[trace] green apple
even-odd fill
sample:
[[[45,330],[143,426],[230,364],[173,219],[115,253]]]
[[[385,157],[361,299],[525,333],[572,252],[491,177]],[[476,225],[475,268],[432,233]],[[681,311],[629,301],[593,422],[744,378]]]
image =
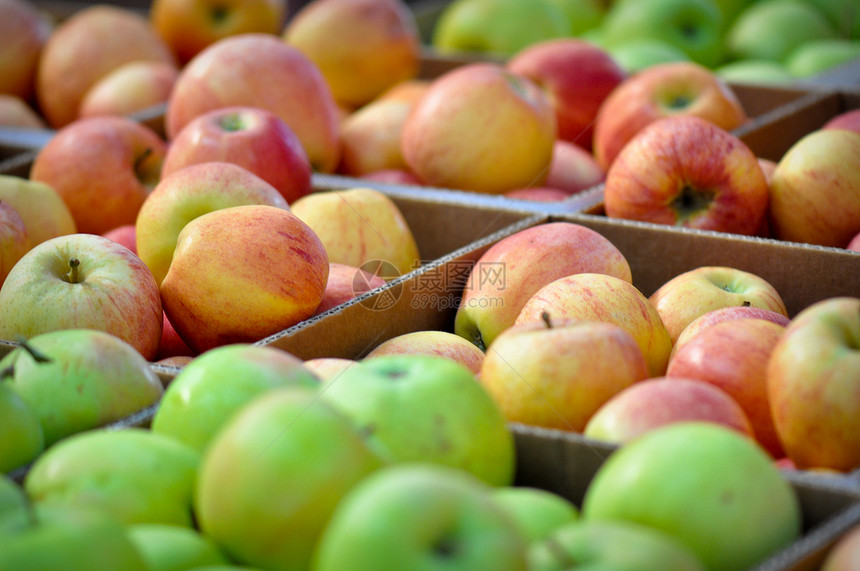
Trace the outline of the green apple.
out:
[[[445,358],[416,354],[412,355],[385,355],[361,362],[343,371],[335,382],[327,384],[321,398],[349,416],[358,427],[389,452],[396,462],[424,461],[463,469],[491,485],[509,485],[513,481],[515,453],[513,436],[501,411],[492,398],[465,366]]]
[[[578,521],[559,528],[546,539],[531,546],[528,554],[530,571],[563,571],[571,569],[583,569],[629,571],[704,571],[705,567],[688,547],[673,537],[658,530],[645,526],[623,521]]]
[[[7,383],[0,380],[0,416],[3,420],[0,424],[0,473],[6,473],[32,461],[44,448],[44,436],[39,419],[35,412]]]
[[[200,458],[197,451],[168,437],[140,428],[126,428],[118,430],[97,429],[71,436],[51,447],[34,462],[24,481],[24,489],[34,502],[50,504],[92,506],[110,514],[123,523],[162,523],[189,527],[193,525],[191,509],[193,488]]]
[[[346,569],[384,571],[429,571],[440,569],[471,571],[526,571],[526,543],[513,523],[493,500],[488,486],[462,470],[436,465],[419,463],[389,466],[369,476],[346,495],[337,507],[318,544],[311,567],[313,571],[338,571]]]
[[[613,58],[627,73],[632,74],[657,64],[682,61],[691,61],[687,53],[675,45],[663,40],[647,38],[620,42],[606,48]]]
[[[264,392],[279,387],[298,385],[316,389],[321,383],[301,360],[280,349],[248,344],[232,344],[215,348],[198,355],[176,375],[167,388],[152,421],[153,432],[170,436],[202,452],[220,428],[243,406]]]
[[[784,64],[773,60],[749,58],[726,63],[713,70],[723,80],[730,83],[758,84],[767,85],[785,85],[795,81],[795,77]]]
[[[834,26],[839,36],[843,38],[860,39],[860,5],[854,0],[806,0],[823,12]]]
[[[785,65],[789,72],[797,77],[807,77],[815,75],[860,58],[860,40],[836,39],[810,40],[798,46],[789,53],[785,61]]]
[[[603,0],[548,0],[549,3],[554,4],[562,9],[570,23],[569,35],[574,36],[579,36],[586,32],[597,28],[601,23],[606,12],[606,8]]]
[[[20,512],[28,508],[28,501],[22,488],[10,478],[0,473],[0,518],[4,517],[14,512]]]
[[[101,511],[77,507],[57,505],[36,505],[25,511],[0,518],[0,571],[117,571],[150,571],[143,559],[128,536],[122,524]]]
[[[729,58],[734,59],[765,59],[782,62],[794,48],[810,40],[836,38],[836,31],[823,13],[810,3],[800,0],[761,0],[743,10],[737,17],[734,23],[727,31],[724,38]]]
[[[357,482],[383,465],[383,459],[348,418],[320,398],[317,390],[297,386],[268,391],[241,409],[219,432],[205,453],[198,477],[194,503],[199,529],[213,539],[230,559],[238,563],[273,570],[306,570],[315,543],[342,496]]]
[[[122,418],[157,402],[163,392],[163,386],[158,376],[139,352],[128,343],[113,335],[93,329],[61,329],[33,337],[6,355],[0,362],[5,381],[38,416],[43,432],[46,447],[71,434],[97,427]]]
[[[618,0],[608,9],[601,26],[602,40],[608,48],[616,44],[642,39],[662,40],[675,46],[685,52],[692,61],[711,68],[724,60],[722,37],[722,15],[713,0]]]
[[[229,562],[211,539],[190,528],[163,524],[135,524],[127,527],[129,536],[151,571],[181,571],[207,565],[229,564]]]
[[[750,439],[726,427],[704,422],[680,422],[655,429],[626,444],[610,456],[599,469],[586,490],[582,508],[583,519],[587,521],[627,521],[642,524],[662,531],[679,540],[694,552],[708,569],[746,569],[793,542],[800,536],[802,522],[799,502],[791,485],[784,479],[768,454]]]
[[[565,12],[557,3],[546,0],[534,0],[527,2],[520,0],[452,0],[443,10],[434,26],[431,45],[440,52],[489,52],[502,56],[510,56],[530,45],[548,39],[570,36],[570,21]]]
[[[567,499],[558,494],[538,488],[515,486],[491,488],[491,495],[494,500],[511,518],[519,530],[521,535],[529,545],[544,540],[557,529],[579,519],[579,512],[576,506]]]

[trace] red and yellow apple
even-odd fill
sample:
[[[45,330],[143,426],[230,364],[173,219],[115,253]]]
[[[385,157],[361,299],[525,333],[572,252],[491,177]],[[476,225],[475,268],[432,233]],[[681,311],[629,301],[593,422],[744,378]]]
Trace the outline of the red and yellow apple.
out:
[[[376,346],[366,355],[365,359],[377,358],[383,355],[404,354],[418,354],[444,357],[457,362],[469,369],[475,375],[479,375],[484,357],[484,352],[460,336],[446,331],[424,330],[402,334],[387,340]]]
[[[132,61],[119,66],[96,81],[84,94],[78,113],[79,117],[87,117],[101,115],[119,115],[128,116],[166,103],[179,72],[175,64],[161,61],[147,61]]]

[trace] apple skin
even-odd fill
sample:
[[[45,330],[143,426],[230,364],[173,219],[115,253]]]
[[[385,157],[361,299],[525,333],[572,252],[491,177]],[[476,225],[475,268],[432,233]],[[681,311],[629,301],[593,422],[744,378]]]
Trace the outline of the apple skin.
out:
[[[318,391],[300,387],[291,387],[268,392],[245,406],[225,425],[211,444],[200,468],[193,504],[200,530],[216,541],[226,555],[239,564],[267,569],[290,570],[307,569],[314,546],[342,497],[357,483],[384,465],[384,461],[359,432],[349,419],[320,398]],[[273,511],[273,504],[281,507]]]
[[[0,381],[0,415],[3,419],[0,430],[0,474],[7,473],[34,460],[44,450],[44,434],[37,414],[5,381]],[[4,513],[5,506],[3,491],[0,490],[0,518]],[[4,484],[0,483],[1,489]]]
[[[707,311],[694,319],[682,329],[674,343],[672,353],[677,352],[688,341],[710,326],[732,320],[750,318],[767,320],[784,327],[790,322],[790,318],[783,313],[750,305],[741,304],[737,306],[729,306]]]
[[[582,519],[587,522],[610,521],[627,521],[652,527],[678,539],[695,553],[707,569],[746,569],[796,540],[801,534],[801,508],[793,488],[782,476],[770,457],[752,440],[735,431],[713,423],[697,422],[679,422],[656,429],[624,445],[604,462],[590,483],[583,500]],[[684,478],[674,477],[683,472]]]
[[[175,64],[158,61],[132,61],[121,65],[98,80],[86,91],[80,105],[78,117],[86,117],[104,115],[118,115],[127,116],[167,102],[171,91],[179,72]]]
[[[0,286],[2,284],[11,269],[30,248],[30,243],[24,221],[14,207],[7,202],[0,200]]]
[[[358,361],[351,359],[331,357],[323,357],[308,360],[304,362],[305,367],[315,374],[323,383],[327,383],[337,378],[341,372],[357,363]]]
[[[372,101],[347,115],[341,125],[342,152],[338,172],[348,176],[361,176],[381,170],[408,170],[401,147],[401,137],[404,125],[413,106],[412,102],[395,99],[385,99],[377,101]]]
[[[0,474],[0,518],[4,518],[11,515],[24,513],[28,506],[28,500],[21,486],[5,474]]]
[[[754,318],[735,320],[716,324],[703,330],[672,355],[667,370],[666,376],[700,380],[722,389],[740,405],[751,424],[755,439],[776,459],[785,455],[774,425],[767,385],[767,366],[774,349],[786,328],[770,321]]]
[[[167,145],[151,128],[125,117],[103,116],[76,120],[58,131],[34,158],[29,179],[49,185],[60,194],[73,216],[78,232],[101,234],[118,226],[134,223],[143,202],[158,182]]]
[[[498,571],[523,571],[527,569],[526,544],[519,531],[500,506],[493,499],[490,487],[461,470],[425,464],[388,466],[369,476],[349,491],[335,510],[315,549],[312,568],[318,571],[333,571],[343,569],[373,569],[377,571],[394,571],[403,569],[426,570],[437,568],[441,564],[447,568],[459,570],[492,569]]]
[[[0,10],[4,16],[0,25],[0,34],[4,39],[0,52],[0,93],[14,95],[25,101],[29,100],[34,93],[35,83],[40,54],[52,31],[52,26],[43,13],[31,3],[25,0],[3,0],[0,4]]]
[[[649,377],[662,376],[665,372],[672,346],[671,338],[656,309],[642,292],[629,282],[611,275],[595,273],[578,273],[559,278],[538,289],[525,303],[515,320],[514,325],[542,320],[541,316],[545,311],[554,319],[582,319],[613,323],[619,326],[632,336],[645,358]]]
[[[553,149],[553,157],[544,183],[547,187],[560,189],[571,195],[596,186],[604,181],[606,173],[590,152],[576,144],[561,140],[556,140]]]
[[[161,174],[162,178],[190,165],[207,162],[229,162],[244,167],[275,187],[289,204],[311,191],[311,167],[307,154],[297,136],[281,118],[266,109],[250,107],[226,107],[205,113],[190,121],[172,140],[164,160]]]
[[[604,403],[624,389],[648,377],[648,369],[643,355],[630,333],[613,323],[560,318],[554,319],[547,318],[545,322],[523,322],[506,329],[489,346],[481,368],[480,383],[493,398],[508,421],[581,433],[591,417]]]
[[[127,342],[147,360],[155,356],[162,331],[162,307],[158,287],[146,265],[128,249],[105,237],[88,234],[72,234],[48,240],[28,251],[11,270],[0,289],[0,309],[4,317],[0,326],[0,339],[16,339],[19,335],[28,338],[46,332],[71,328],[88,328],[107,332]],[[72,268],[75,259],[79,264]]]
[[[692,421],[713,422],[732,429],[752,439],[754,435],[751,423],[741,406],[730,394],[714,385],[691,377],[671,376],[667,371],[667,376],[650,378],[634,384],[618,393],[603,405],[590,419],[583,432],[586,437],[622,445],[654,429],[676,422]]]
[[[141,523],[130,525],[127,529],[129,537],[149,567],[150,571],[173,571],[179,569],[195,569],[209,565],[226,565],[230,563],[219,550],[216,544],[209,538],[192,529],[173,525]]]
[[[809,133],[793,144],[779,160],[770,185],[769,224],[775,237],[784,240],[843,248],[860,230],[860,173],[852,166],[860,160],[860,134],[843,129],[819,129]]]
[[[860,467],[857,424],[859,416],[857,402],[852,396],[856,390],[860,360],[854,348],[860,332],[860,298],[836,297],[817,302],[805,308],[793,318],[771,355],[767,370],[767,389],[776,430],[788,457],[801,469],[820,468],[845,472]]]
[[[0,93],[0,126],[39,129],[46,129],[47,125],[42,117],[25,100],[18,96],[5,93]]]
[[[383,169],[366,173],[358,177],[366,180],[390,184],[418,186],[423,186],[424,184],[415,174],[405,169]]]
[[[810,40],[795,47],[788,55],[784,63],[789,73],[798,78],[808,78],[825,72],[842,65],[848,64],[860,57],[860,41],[843,38],[828,38],[830,39]]]
[[[860,230],[849,242],[846,247],[847,250],[853,251],[860,252]]]
[[[172,261],[160,289],[165,311],[176,330],[192,350],[198,353],[226,344],[258,341],[293,325],[313,315],[323,296],[329,268],[329,262],[323,244],[313,231],[295,215],[280,208],[264,205],[246,205],[215,210],[192,220],[180,232]]]
[[[466,367],[475,375],[479,375],[484,357],[484,353],[473,344],[469,342],[462,337],[447,331],[428,331],[406,333],[389,339],[374,347],[363,359],[372,359],[383,355],[410,354],[430,355],[448,358]]]
[[[534,44],[520,51],[507,62],[506,67],[511,72],[529,78],[549,93],[554,107],[557,121],[557,137],[561,140],[575,143],[590,152],[593,138],[593,125],[600,106],[609,94],[627,77],[627,73],[619,66],[606,50],[583,39],[573,37],[548,40]],[[577,73],[570,73],[573,68]]]
[[[525,200],[541,202],[561,202],[569,198],[569,194],[562,190],[556,188],[540,187],[531,187],[510,191],[504,193],[504,197],[521,200]]]
[[[112,229],[104,233],[103,236],[112,240],[124,246],[137,255],[136,244],[136,228],[134,224],[127,224]]]
[[[203,113],[226,106],[248,106],[266,109],[278,116],[291,128],[301,142],[315,171],[332,173],[340,160],[340,113],[330,90],[318,68],[299,50],[268,34],[250,33],[224,38],[210,45],[186,64],[177,80],[167,105],[165,128],[168,138],[173,139],[186,124]]]
[[[508,71],[500,64],[481,62],[461,66],[435,79],[421,99],[416,102],[403,127],[401,143],[404,158],[410,170],[428,185],[495,194],[518,188],[542,184],[552,157],[553,144],[557,134],[555,112],[549,96],[529,79]]]
[[[605,48],[621,67],[630,75],[637,73],[658,64],[682,61],[691,61],[687,53],[667,41],[655,38],[640,38],[627,40],[614,44],[605,46]]]
[[[174,328],[165,312],[163,318],[162,334],[155,360],[159,361],[174,357],[192,357],[196,356],[195,352],[191,349]]]
[[[858,550],[860,550],[860,526],[855,524],[834,543],[827,553],[821,567],[821,571],[849,571],[856,566],[858,558]]]
[[[155,403],[161,398],[163,391],[160,379],[150,368],[148,362],[128,344],[113,335],[90,329],[64,329],[35,336],[27,341],[28,345],[51,360],[47,363],[36,362],[23,348],[16,348],[0,360],[0,369],[12,367],[10,376],[4,381],[26,404],[37,416],[41,425],[46,447],[72,434],[95,428],[120,419]]]
[[[559,494],[539,488],[523,486],[505,486],[491,489],[490,493],[493,499],[513,520],[526,542],[530,546],[545,539],[558,528],[575,521],[579,520],[579,511],[575,504]]]
[[[676,116],[656,120],[639,131],[619,153],[608,170],[604,190],[604,206],[608,217],[748,235],[754,235],[760,230],[768,211],[768,183],[754,153],[741,139],[707,120],[692,116]]]
[[[48,239],[63,235],[76,233],[77,229],[72,215],[59,193],[47,184],[11,175],[0,175],[0,200],[10,204],[21,217],[27,232],[30,249]]]
[[[207,47],[221,39],[239,34],[254,33],[279,34],[283,28],[290,4],[284,0],[247,0],[224,2],[199,2],[191,0],[153,0],[150,7],[149,17],[153,26],[183,66]]]
[[[844,129],[860,133],[860,108],[857,108],[841,112],[829,119],[821,128],[824,129]]]
[[[79,107],[87,91],[100,79],[123,64],[133,61],[153,61],[175,65],[175,58],[168,47],[151,26],[146,17],[128,8],[108,5],[93,5],[78,11],[55,28],[41,51],[36,80],[36,91],[39,107],[50,125],[56,129],[66,126],[79,117]]]
[[[628,282],[633,281],[629,264],[617,247],[601,234],[585,226],[569,222],[551,222],[517,232],[493,244],[478,260],[470,273],[455,317],[454,332],[473,342],[482,350],[489,346],[498,334],[512,325],[529,298],[543,286],[564,276],[584,272],[606,273]],[[503,277],[502,281],[487,278],[492,268],[502,268]]]
[[[363,269],[350,265],[330,262],[328,278],[322,300],[316,310],[315,315],[320,314],[332,308],[342,304],[357,296],[382,286],[386,283],[384,279]]]
[[[672,62],[654,65],[627,78],[606,97],[595,119],[593,149],[595,157],[602,168],[607,171],[621,150],[642,128],[659,118],[681,115],[691,115],[706,119],[725,130],[730,131],[745,123],[748,117],[740,101],[726,82],[709,69],[692,62]]]
[[[284,41],[302,51],[319,68],[338,103],[354,109],[363,106],[397,83],[417,77],[420,65],[421,43],[414,14],[410,6],[403,0],[317,0],[300,7],[289,21],[282,35]]]

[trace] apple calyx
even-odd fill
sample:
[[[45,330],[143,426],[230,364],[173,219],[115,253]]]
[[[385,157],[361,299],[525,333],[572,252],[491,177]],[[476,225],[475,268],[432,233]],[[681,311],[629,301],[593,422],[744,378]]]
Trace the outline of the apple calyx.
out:
[[[743,307],[749,307],[751,306],[751,302],[748,300],[744,300],[741,305]]]
[[[69,273],[63,275],[63,279],[69,283],[73,284],[80,283],[80,274],[79,270],[80,260],[76,258],[71,258],[69,261],[69,265],[70,269]]]
[[[712,191],[696,189],[690,185],[685,183],[681,188],[680,191],[670,203],[670,207],[676,212],[677,218],[676,225],[680,225],[689,220],[708,210],[714,198],[714,194]]]
[[[432,549],[433,553],[440,558],[447,559],[455,555],[458,550],[455,538],[446,534],[435,543]]]
[[[226,131],[231,132],[241,131],[243,128],[243,122],[241,116],[237,113],[231,113],[220,118],[218,122],[219,126]]]
[[[549,313],[546,311],[542,311],[541,314],[541,319],[545,325],[547,329],[552,329],[552,325],[550,319]]]
[[[220,4],[216,4],[209,13],[211,20],[217,25],[222,24],[228,19],[229,13],[228,8]]]

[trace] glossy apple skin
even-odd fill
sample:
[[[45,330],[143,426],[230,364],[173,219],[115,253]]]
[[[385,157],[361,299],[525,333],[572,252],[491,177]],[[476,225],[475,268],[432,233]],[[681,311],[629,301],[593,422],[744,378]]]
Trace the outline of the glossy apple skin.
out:
[[[330,262],[328,278],[324,294],[315,314],[320,314],[351,299],[372,289],[383,286],[386,282],[383,278],[351,265]],[[356,276],[361,271],[361,277]]]
[[[757,235],[767,215],[768,205],[768,183],[755,155],[738,137],[706,120],[690,116],[675,116],[654,121],[635,135],[618,155],[607,173],[604,189],[604,205],[607,216],[611,217],[747,235]]]
[[[508,71],[497,63],[475,63],[461,66],[437,78],[415,105],[403,128],[402,151],[407,164],[427,185],[488,193],[497,193],[542,183],[552,158],[552,149],[557,133],[555,114],[550,98],[530,80]]]
[[[29,178],[52,186],[60,195],[72,214],[78,232],[100,234],[122,225],[133,224],[144,201],[158,182],[167,144],[151,129],[126,117],[104,116],[76,120],[61,130],[36,154]]]
[[[175,64],[175,58],[168,47],[151,26],[145,17],[127,8],[108,5],[95,5],[78,11],[54,30],[41,52],[36,82],[36,93],[40,109],[51,126],[56,129],[67,125],[79,117],[79,107],[87,91],[102,77],[124,64],[133,61],[151,61]]]
[[[544,186],[561,189],[568,194],[574,194],[596,186],[604,181],[606,173],[596,160],[592,154],[576,144],[561,140],[556,140],[553,149],[553,156]]]
[[[281,118],[293,131],[302,143],[314,170],[322,172],[333,172],[339,162],[340,148],[340,113],[329,88],[318,68],[296,48],[288,45],[275,36],[255,33],[228,37],[214,43],[195,56],[182,70],[167,105],[165,128],[169,139],[174,138],[184,126],[194,118],[208,111],[227,106],[249,106],[267,109]]]
[[[479,374],[484,357],[484,353],[474,345],[461,337],[452,333],[444,331],[417,331],[400,335],[387,340],[376,346],[366,355],[365,359],[375,358],[383,355],[404,354],[414,354],[433,355],[448,358],[459,363],[467,368],[475,375]]]
[[[178,75],[178,68],[172,63],[153,61],[132,61],[118,67],[99,79],[87,90],[80,104],[79,117],[86,117],[102,115],[129,115],[166,103]]]
[[[0,11],[4,16],[0,24],[0,36],[5,39],[0,51],[0,93],[13,95],[28,101],[33,94],[40,54],[52,31],[51,24],[35,6],[25,0],[3,0],[0,4]]]
[[[855,395],[860,377],[860,358],[857,354],[856,341],[860,336],[860,299],[839,297],[820,301],[804,309],[794,317],[773,352],[767,370],[768,393],[777,432],[788,456],[801,469],[820,468],[844,472],[860,467],[860,432],[857,427],[860,411]]]
[[[307,154],[295,133],[281,118],[266,109],[251,107],[225,107],[200,115],[187,124],[172,140],[165,158],[161,176],[165,177],[187,166],[207,162],[232,162],[252,172],[276,188],[289,204],[311,191],[311,166]]]
[[[627,78],[605,99],[598,113],[594,129],[593,150],[599,164],[607,171],[621,150],[634,135],[647,125],[659,118],[681,115],[691,115],[703,118],[726,130],[731,131],[746,122],[748,118],[739,100],[726,83],[710,70],[692,62],[671,62],[655,65]]]
[[[724,307],[707,311],[692,321],[682,329],[673,346],[673,353],[679,350],[685,343],[710,326],[727,321],[738,319],[752,318],[768,320],[784,327],[790,322],[790,318],[783,313],[750,305],[741,305]]]
[[[601,104],[618,85],[626,78],[627,74],[603,48],[579,38],[562,38],[543,41],[521,50],[508,61],[507,68],[512,72],[527,77],[548,92],[554,105],[557,121],[557,135],[560,140],[574,143],[591,152],[593,137],[593,126]]]

